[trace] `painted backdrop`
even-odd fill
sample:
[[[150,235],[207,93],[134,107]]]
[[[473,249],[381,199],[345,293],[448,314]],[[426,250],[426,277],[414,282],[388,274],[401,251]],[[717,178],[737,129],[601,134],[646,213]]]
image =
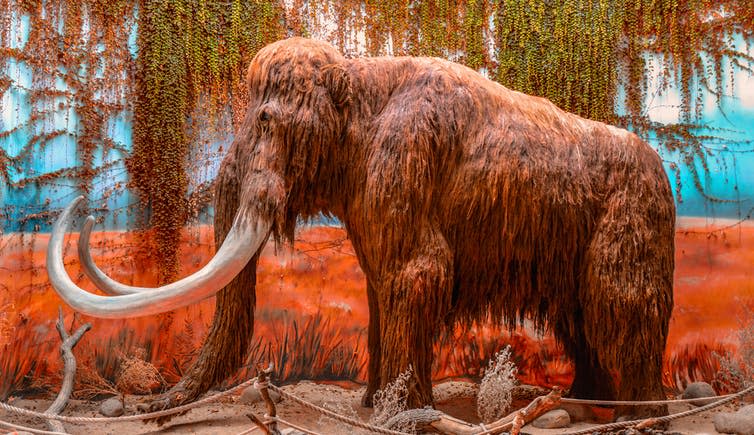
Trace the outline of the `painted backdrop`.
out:
[[[61,302],[49,287],[43,261],[50,223],[59,209],[80,193],[87,196],[89,209],[99,218],[92,251],[100,267],[117,280],[133,285],[154,286],[158,279],[150,245],[151,231],[137,231],[136,195],[129,187],[125,161],[133,147],[133,107],[129,99],[129,66],[137,56],[137,27],[127,15],[120,32],[121,63],[76,72],[94,84],[101,77],[122,77],[122,84],[92,93],[86,100],[78,99],[68,81],[53,74],[38,74],[41,65],[14,55],[30,42],[29,16],[17,11],[4,18],[2,45],[5,62],[0,65],[0,283],[0,397],[58,386],[60,365],[54,321]],[[678,219],[674,311],[665,363],[665,385],[674,389],[693,379],[713,380],[727,354],[737,356],[754,305],[754,165],[754,78],[746,69],[730,66],[722,75],[724,95],[718,102],[704,89],[694,96],[703,102],[699,120],[705,156],[689,162],[684,155],[666,149],[649,137],[665,160],[668,175],[676,188]],[[364,379],[367,311],[364,279],[343,228],[324,220],[300,227],[294,247],[267,248],[259,266],[256,338],[246,368],[258,361],[273,360],[282,379]],[[98,320],[76,315],[63,305],[67,325],[90,321],[95,325],[76,349],[82,370],[77,389],[81,395],[110,391],[155,391],[179,379],[207,332],[215,301],[209,301],[160,317],[123,320]],[[476,376],[494,352],[511,343],[523,382],[567,385],[572,369],[550,336],[540,336],[525,326],[510,332],[490,321],[467,330],[448,331],[443,335],[434,372],[436,377]],[[231,110],[203,117],[199,108],[192,117],[189,154],[186,159],[189,192],[198,192],[214,178],[224,151],[232,139]],[[181,239],[181,274],[189,274],[207,262],[213,251],[210,202],[197,200]],[[645,102],[650,120],[668,124],[679,123],[682,93],[673,77],[652,76]],[[110,108],[102,111],[102,132],[89,155],[81,151],[88,127],[82,124],[82,112],[90,105]],[[76,234],[71,234],[66,252],[69,272],[84,289],[94,289],[80,271],[75,254]],[[136,363],[149,367],[153,375],[144,386],[125,382],[127,370]],[[734,34],[729,42],[754,56],[754,50]],[[81,186],[81,165],[91,168],[89,184]],[[40,89],[47,89],[45,110],[37,106]],[[654,68],[661,60],[647,54],[647,68]],[[325,25],[315,36],[333,40]],[[358,37],[346,49],[359,52]]]

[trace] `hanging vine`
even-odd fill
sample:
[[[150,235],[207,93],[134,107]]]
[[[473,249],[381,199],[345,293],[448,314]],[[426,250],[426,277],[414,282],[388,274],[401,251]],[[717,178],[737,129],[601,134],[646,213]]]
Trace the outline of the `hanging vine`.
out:
[[[726,65],[751,71],[753,60],[745,51],[736,49],[733,38],[738,33],[749,43],[754,35],[754,4],[744,0],[713,1],[709,0],[569,0],[547,1],[500,0],[496,10],[497,80],[518,90],[547,97],[561,107],[581,115],[632,129],[644,137],[655,136],[664,149],[679,153],[698,191],[709,200],[720,201],[706,193],[700,172],[708,173],[708,158],[714,155],[704,145],[709,139],[724,140],[699,132],[704,91],[712,92],[719,106],[723,95],[723,71]],[[650,121],[646,107],[650,77],[660,77],[660,90],[667,90],[675,81],[679,84],[681,99],[679,124],[665,125]],[[661,61],[659,70],[652,69],[647,56],[653,54]],[[680,169],[673,162],[670,169],[676,171],[676,182],[680,183]],[[625,96],[622,101],[616,101],[620,89]],[[680,197],[680,184],[676,190]]]
[[[63,178],[76,178],[80,190],[90,192],[96,176],[114,161],[98,164],[95,156],[115,150],[127,156],[126,147],[107,138],[106,125],[117,114],[134,108],[133,148],[127,162],[131,187],[138,192],[144,211],[144,223],[155,229],[156,253],[161,260],[161,280],[171,280],[177,272],[178,231],[186,221],[188,202],[197,200],[188,194],[187,157],[197,116],[212,118],[229,112],[236,123],[242,117],[248,97],[244,82],[245,68],[255,53],[268,42],[297,34],[329,40],[347,53],[439,56],[462,62],[511,88],[548,98],[564,109],[586,117],[627,127],[644,136],[657,138],[666,150],[679,153],[699,191],[705,193],[702,179],[708,170],[710,134],[699,133],[703,93],[712,92],[719,106],[732,77],[724,77],[724,71],[751,70],[754,60],[735,44],[734,34],[749,42],[754,38],[754,5],[748,0],[535,0],[291,0],[176,0],[172,1],[102,0],[0,0],[0,63],[21,62],[33,69],[32,84],[26,88],[0,70],[0,95],[17,88],[29,94],[31,113],[23,122],[0,133],[0,140],[18,145],[0,149],[0,179],[11,189],[56,183]],[[679,124],[663,125],[650,121],[647,106],[650,77],[660,77],[662,91],[678,82],[681,98]],[[30,172],[30,161],[63,138],[75,139],[78,160],[75,165],[41,174]],[[29,16],[29,38],[23,45],[11,40],[12,16],[17,13]],[[76,129],[47,128],[62,111],[75,114]],[[138,55],[132,56],[127,40],[136,27]]]
[[[131,175],[131,184],[139,193],[141,200],[149,206],[149,221],[155,232],[156,252],[160,267],[160,282],[166,282],[178,273],[177,250],[180,230],[185,222],[185,197],[187,182],[184,165],[188,146],[185,129],[185,122],[189,109],[189,77],[186,60],[187,47],[183,39],[183,29],[179,20],[174,19],[189,13],[185,2],[160,2],[144,1],[139,4],[139,25],[136,91],[136,101],[134,113],[133,152],[128,162],[128,168]]]
[[[628,41],[619,52],[621,63],[619,71],[626,77],[626,114],[618,117],[616,124],[629,127],[642,136],[654,135],[664,148],[681,156],[682,165],[688,169],[697,191],[711,202],[729,202],[707,194],[701,178],[709,173],[709,157],[717,158],[714,151],[704,144],[711,141],[726,143],[724,138],[714,135],[722,129],[713,129],[699,124],[704,106],[702,96],[707,92],[714,96],[715,103],[724,115],[722,102],[726,77],[722,74],[727,64],[730,72],[729,84],[733,85],[733,75],[738,68],[752,72],[753,60],[745,51],[754,36],[754,4],[741,0],[715,1],[707,0],[659,1],[633,0],[627,9],[623,29]],[[649,72],[661,78],[660,88],[664,91],[675,82],[679,83],[681,100],[679,123],[663,124],[651,121],[647,115],[645,103],[650,98],[647,94],[647,76]],[[658,71],[652,71],[643,53],[652,53],[660,56],[662,62]],[[680,200],[680,167],[672,162],[669,168],[676,173],[676,190]],[[747,46],[737,50],[734,38],[738,33]],[[712,129],[712,134],[698,132]]]
[[[546,97],[562,108],[590,118],[609,122],[613,120],[617,76],[614,67],[617,58],[612,47],[617,46],[620,37],[621,9],[614,0],[567,0],[555,2],[544,0],[506,0],[499,3],[496,16],[496,40],[498,67],[495,78],[504,84],[527,93]]]
[[[489,62],[488,51],[486,45],[486,35],[488,31],[488,25],[489,21],[484,19],[488,15],[486,9],[487,6],[485,0],[467,0],[463,21],[464,49],[465,54],[463,61],[466,65],[476,70],[487,67]]]
[[[132,61],[127,44],[128,34],[132,26],[133,8],[128,1],[91,0],[83,2],[68,0],[28,0],[20,2],[5,0],[0,3],[0,66],[10,66],[11,60],[17,68],[29,68],[31,79],[18,82],[11,77],[11,69],[2,68],[7,74],[0,73],[0,96],[12,89],[29,116],[16,112],[18,123],[0,133],[0,140],[7,145],[0,150],[0,176],[8,190],[19,190],[31,185],[56,189],[63,179],[74,179],[80,192],[91,192],[95,177],[111,167],[106,158],[110,150],[124,151],[123,144],[114,143],[106,134],[108,120],[128,108]],[[38,157],[50,147],[64,147],[69,141],[75,141],[78,161],[72,166],[44,173],[36,172],[42,160]],[[8,216],[29,215],[35,218],[17,220],[18,229],[24,228],[24,222],[32,222],[34,230],[51,219],[47,210],[50,198],[42,198],[42,203],[24,205],[20,211],[7,204],[1,214]],[[102,151],[102,163],[95,167],[95,152]],[[21,24],[20,15],[28,16],[28,32]],[[61,118],[66,120],[66,127],[60,128]]]
[[[179,271],[178,246],[181,229],[186,221],[188,181],[185,168],[189,145],[187,134],[187,119],[198,102],[203,98],[210,116],[233,100],[235,108],[245,102],[233,99],[235,93],[243,95],[243,69],[256,51],[267,43],[280,38],[282,33],[282,11],[274,2],[245,2],[234,0],[230,3],[204,0],[150,1],[145,0],[139,3],[139,26],[136,92],[136,104],[134,114],[134,148],[128,164],[132,185],[139,193],[155,235],[155,250],[160,266],[160,281],[167,282],[173,280]]]

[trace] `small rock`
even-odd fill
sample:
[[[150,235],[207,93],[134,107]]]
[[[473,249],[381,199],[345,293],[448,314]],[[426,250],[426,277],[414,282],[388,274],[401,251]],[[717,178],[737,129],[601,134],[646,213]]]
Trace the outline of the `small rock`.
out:
[[[563,409],[556,409],[547,412],[536,419],[531,423],[535,427],[545,429],[550,429],[567,427],[570,423],[570,417],[568,412]]]
[[[253,385],[246,388],[242,393],[239,399],[240,403],[248,405],[254,404],[263,401],[260,392]],[[280,394],[272,390],[268,390],[270,396],[274,403],[279,403],[283,400]]]
[[[703,382],[693,382],[695,383],[688,384],[682,395],[682,399],[694,399],[698,398],[713,397],[710,399],[693,401],[689,403],[695,406],[703,406],[716,401],[716,393],[710,384]]]
[[[565,404],[561,404],[560,408],[566,411],[569,415],[571,420],[576,422],[581,421],[587,421],[595,419],[595,414],[593,410],[589,406],[582,404],[563,403]]]
[[[713,421],[715,428],[715,430],[721,433],[731,433],[739,435],[754,435],[754,405],[748,405],[741,408],[736,413],[722,412],[713,416]]]
[[[118,417],[124,414],[124,406],[123,402],[120,397],[112,397],[102,402],[99,409],[100,414],[107,417]]]
[[[283,429],[281,432],[282,435],[308,435],[298,430],[291,428],[285,428],[287,429]]]

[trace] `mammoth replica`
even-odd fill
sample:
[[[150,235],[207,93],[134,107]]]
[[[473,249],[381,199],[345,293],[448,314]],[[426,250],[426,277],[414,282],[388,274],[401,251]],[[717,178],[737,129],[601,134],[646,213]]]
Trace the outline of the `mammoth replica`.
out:
[[[151,404],[152,410],[192,400],[234,372],[243,362],[253,331],[257,257],[271,234],[276,241],[292,240],[297,220],[325,214],[337,217],[344,225],[365,275],[370,317],[368,328],[368,387],[363,402],[369,406],[373,394],[411,366],[413,370],[408,400],[412,407],[432,404],[431,372],[433,343],[442,328],[492,317],[513,326],[525,318],[552,332],[576,366],[570,395],[583,398],[631,400],[662,399],[661,365],[673,303],[674,235],[675,208],[670,186],[658,153],[632,133],[562,111],[547,100],[512,91],[463,66],[436,58],[392,57],[346,59],[330,44],[296,37],[268,45],[257,53],[248,70],[249,102],[244,119],[223,162],[216,181],[214,225],[217,253],[204,268],[178,282],[152,289],[127,286],[110,279],[93,263],[88,246],[91,218],[84,225],[78,253],[86,273],[107,296],[85,292],[70,279],[63,266],[63,243],[80,197],[65,209],[54,225],[46,262],[52,285],[69,306],[91,316],[111,318],[152,315],[185,306],[217,294],[214,323],[196,361],[178,385]],[[616,416],[648,416],[666,413],[665,406],[617,407]]]

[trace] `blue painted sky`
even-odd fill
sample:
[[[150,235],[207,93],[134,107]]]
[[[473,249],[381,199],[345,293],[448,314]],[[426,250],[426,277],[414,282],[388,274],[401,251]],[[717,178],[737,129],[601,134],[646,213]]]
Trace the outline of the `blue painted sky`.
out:
[[[666,167],[671,178],[671,183],[675,183],[676,174],[670,169],[670,162],[675,162],[681,169],[681,200],[678,204],[678,214],[682,216],[694,216],[714,218],[744,218],[754,206],[754,78],[748,71],[728,66],[723,73],[724,96],[718,101],[709,91],[702,91],[703,106],[698,123],[707,127],[696,131],[701,135],[717,136],[723,140],[710,139],[704,142],[710,154],[707,159],[710,170],[706,173],[697,159],[696,166],[701,177],[705,192],[712,197],[727,201],[721,202],[705,198],[694,185],[690,170],[677,153],[670,153],[657,146],[656,141],[648,138],[667,162]],[[681,97],[677,83],[671,80],[670,86],[662,91],[661,79],[652,76],[646,103],[647,113],[651,120],[666,124],[679,123]],[[754,48],[747,46],[741,38],[735,38],[735,47],[754,56]],[[648,57],[650,67],[655,71],[660,70],[658,57]]]

